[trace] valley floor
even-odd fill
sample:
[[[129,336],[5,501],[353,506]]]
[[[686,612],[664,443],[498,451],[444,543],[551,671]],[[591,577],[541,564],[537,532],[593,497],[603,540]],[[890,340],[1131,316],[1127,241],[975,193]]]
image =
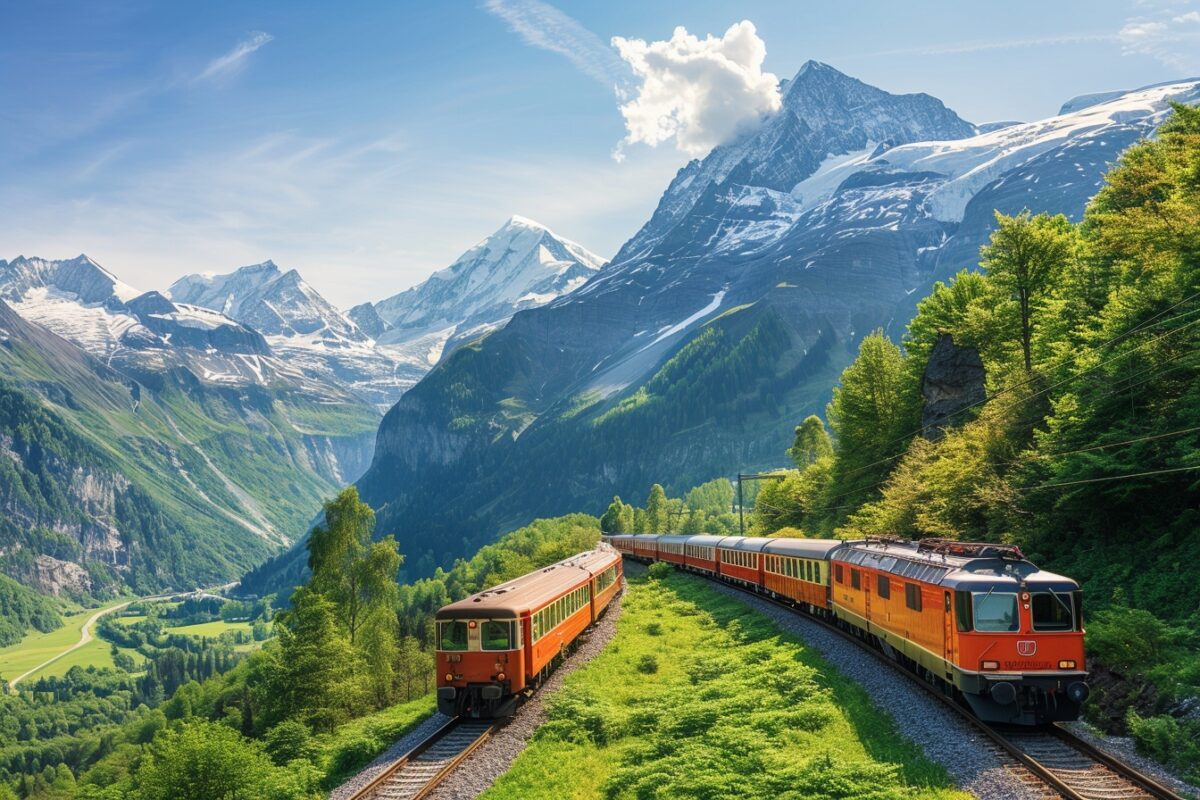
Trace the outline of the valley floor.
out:
[[[20,642],[0,650],[0,677],[8,681],[10,685],[42,675],[63,674],[74,665],[113,666],[108,644],[97,639],[92,632],[96,622],[103,616],[126,607],[132,600],[113,600],[99,609],[87,609],[65,616],[63,626],[49,633],[31,632]]]

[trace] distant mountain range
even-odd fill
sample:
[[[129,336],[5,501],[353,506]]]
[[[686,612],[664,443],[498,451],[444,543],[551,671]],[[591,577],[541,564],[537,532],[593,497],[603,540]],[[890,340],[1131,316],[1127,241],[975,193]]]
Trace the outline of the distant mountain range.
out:
[[[1169,112],[1168,99],[1196,102],[1200,89],[1194,81],[1068,100],[1061,116],[1030,123],[970,124],[928,94],[892,95],[822,64],[809,61],[783,88],[783,108],[756,131],[684,166],[668,187],[651,219],[582,287],[537,309],[517,312],[505,327],[454,351],[400,399],[383,420],[371,469],[357,485],[379,515],[379,532],[397,534],[413,574],[426,572],[533,518],[577,510],[599,511],[614,493],[637,501],[654,480],[677,492],[715,476],[781,464],[792,423],[823,410],[832,386],[866,334],[879,327],[896,337],[934,282],[973,265],[994,224],[993,212],[1049,211],[1078,218],[1109,166],[1127,146],[1151,133]]]
[[[86,255],[61,261],[22,257],[0,263],[0,454],[0,496],[7,516],[0,526],[0,571],[42,591],[77,596],[108,593],[126,584],[139,590],[192,586],[228,579],[304,534],[322,501],[363,473],[370,461],[380,414],[463,337],[503,324],[514,310],[536,306],[568,291],[599,266],[599,258],[528,220],[516,218],[424,285],[397,297],[428,297],[431,310],[423,319],[411,301],[385,300],[391,321],[363,305],[354,314],[364,326],[329,303],[293,270],[283,271],[269,261],[222,275],[188,275],[163,292],[135,290]]]

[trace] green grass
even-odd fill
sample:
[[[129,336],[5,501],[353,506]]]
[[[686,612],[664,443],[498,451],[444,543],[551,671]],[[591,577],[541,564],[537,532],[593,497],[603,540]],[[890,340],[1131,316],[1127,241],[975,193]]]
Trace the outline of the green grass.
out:
[[[79,641],[83,624],[100,609],[88,609],[63,616],[64,626],[49,633],[32,632],[20,642],[0,650],[0,677],[11,679],[42,663],[74,645]],[[79,665],[113,666],[108,644],[96,637],[89,643],[25,679],[34,681],[39,677],[65,674],[72,666]],[[122,600],[115,600],[103,607],[121,604]]]
[[[631,576],[616,637],[601,654],[566,679],[563,689],[548,702],[548,719],[510,769],[482,797],[488,800],[666,800],[670,798],[967,798],[953,786],[944,770],[926,759],[915,745],[900,736],[895,721],[874,706],[867,694],[800,641],[739,601],[717,592],[700,579],[677,574],[655,581],[639,570]]]
[[[240,630],[250,634],[252,628],[251,623],[242,621],[236,622],[226,622],[222,620],[217,620],[211,622],[165,628],[166,632],[197,637],[218,638],[223,632]]]
[[[318,753],[316,761],[326,775],[324,785],[330,789],[339,785],[431,715],[437,709],[434,693],[421,697],[345,724],[332,733],[317,737],[316,742]]]

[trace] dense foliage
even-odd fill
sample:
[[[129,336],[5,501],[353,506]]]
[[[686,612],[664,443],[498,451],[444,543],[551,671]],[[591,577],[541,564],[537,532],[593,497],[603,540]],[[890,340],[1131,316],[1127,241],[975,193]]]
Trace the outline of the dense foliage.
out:
[[[963,272],[919,304],[901,349],[877,334],[864,339],[857,359],[845,372],[827,413],[835,438],[832,457],[818,445],[778,484],[765,488],[754,516],[756,531],[772,534],[785,526],[812,535],[858,536],[875,534],[1011,541],[1021,545],[1034,562],[1081,579],[1095,615],[1088,626],[1093,666],[1102,675],[1093,713],[1112,728],[1129,728],[1147,750],[1183,763],[1195,750],[1172,750],[1166,743],[1200,738],[1200,722],[1190,710],[1200,703],[1199,643],[1193,633],[1200,626],[1193,591],[1200,582],[1200,494],[1200,155],[1200,110],[1178,106],[1157,139],[1136,145],[1124,155],[1078,225],[1044,216],[1003,217],[981,256],[982,273]],[[977,350],[987,374],[986,400],[961,408],[935,430],[921,427],[922,379],[938,336]],[[1142,648],[1132,652],[1117,644],[1128,637]]]
[[[53,603],[45,597],[19,584],[7,576],[0,574],[0,647],[11,645],[21,640],[27,630],[31,628],[39,631],[46,632],[56,629],[62,624],[61,618]]]

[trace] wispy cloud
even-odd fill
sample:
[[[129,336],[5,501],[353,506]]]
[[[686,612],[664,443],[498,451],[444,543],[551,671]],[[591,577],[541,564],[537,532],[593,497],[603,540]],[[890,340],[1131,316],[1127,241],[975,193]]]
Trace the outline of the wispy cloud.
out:
[[[991,51],[1085,44],[1101,42],[1117,42],[1120,38],[1118,34],[1098,32],[1080,32],[1038,37],[991,40],[976,40],[936,45],[924,45],[858,54],[858,57],[873,57],[907,55],[934,56],[964,54]]]
[[[196,80],[201,81],[225,74],[230,74],[240,69],[244,64],[246,58],[274,39],[266,32],[252,32],[247,38],[237,44],[233,49],[213,60],[196,76]]]
[[[614,88],[620,93],[631,76],[630,71],[606,43],[576,20],[554,7],[539,0],[484,0],[483,7],[489,12],[505,21],[510,29],[519,35],[527,44],[562,55],[583,73],[603,84]]]
[[[1180,78],[1200,71],[1200,4],[1191,0],[1155,0],[1139,2],[1137,6],[1147,12],[1127,20],[1118,35],[1124,55],[1143,55],[1151,57],[1181,73]]]

